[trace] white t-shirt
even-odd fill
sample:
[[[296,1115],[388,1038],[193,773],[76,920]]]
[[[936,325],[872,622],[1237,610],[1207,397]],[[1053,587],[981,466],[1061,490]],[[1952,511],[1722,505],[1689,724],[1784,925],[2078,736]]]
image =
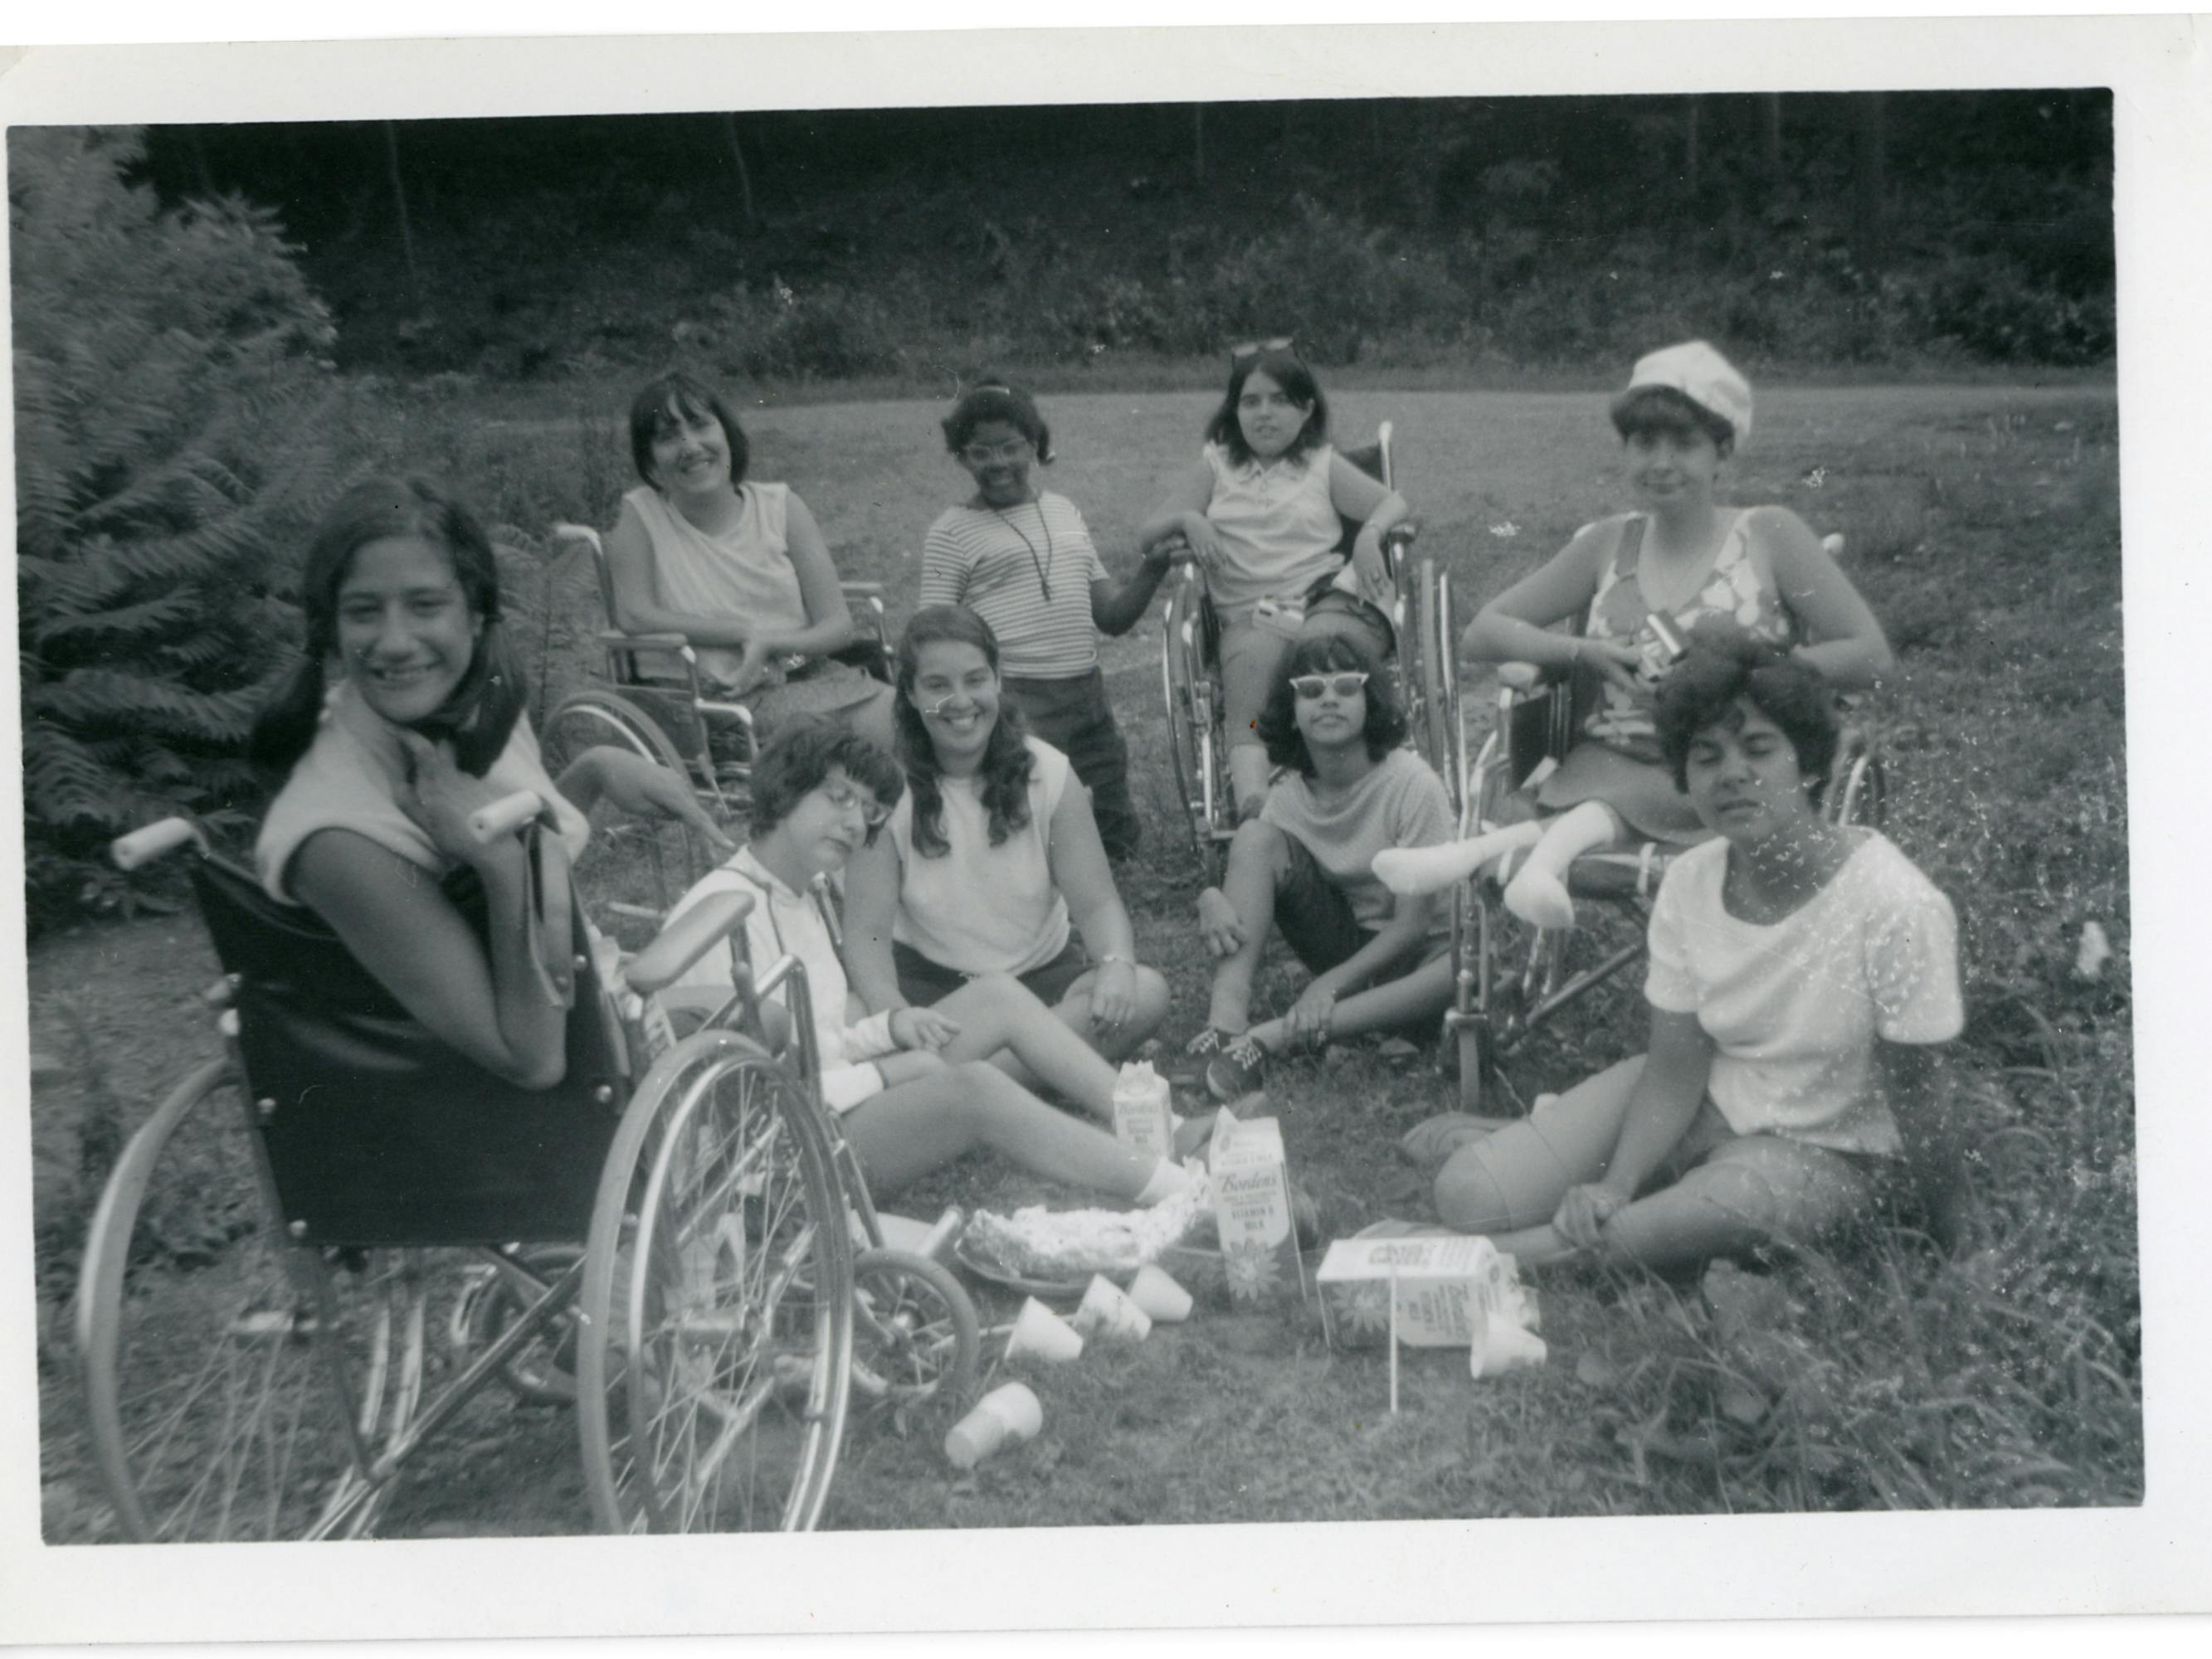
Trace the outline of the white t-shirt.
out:
[[[1875,1065],[1875,1042],[1936,1043],[1955,1037],[1963,1026],[1954,915],[1949,901],[1891,842],[1870,831],[1827,884],[1800,909],[1769,926],[1729,915],[1721,896],[1730,843],[1716,838],[1679,854],[1662,879],[1651,915],[1646,996],[1654,1007],[1694,1015],[1717,1046],[1708,1092],[1732,1128],[1741,1134],[1773,1133],[1841,1150],[1896,1156],[1902,1149],[1897,1126],[1880,1092]]]
[[[811,896],[793,891],[745,848],[689,889],[672,914],[679,914],[711,894],[732,890],[745,893],[756,901],[745,921],[746,949],[752,969],[763,972],[785,954],[796,955],[805,971],[825,1100],[834,1111],[848,1111],[884,1088],[881,1073],[869,1061],[896,1051],[886,1012],[868,1016],[853,999],[833,939]],[[730,945],[720,940],[676,981],[727,993],[733,983]]]
[[[1066,948],[1072,930],[1067,907],[1053,878],[1049,857],[1050,823],[1071,776],[1071,764],[1062,752],[1033,736],[1024,738],[1034,762],[1027,791],[1030,821],[997,846],[990,845],[988,812],[981,799],[979,779],[940,779],[946,852],[934,858],[919,854],[913,844],[914,791],[903,793],[884,827],[900,864],[901,890],[893,937],[945,967],[966,975],[1025,973],[1054,959]]]

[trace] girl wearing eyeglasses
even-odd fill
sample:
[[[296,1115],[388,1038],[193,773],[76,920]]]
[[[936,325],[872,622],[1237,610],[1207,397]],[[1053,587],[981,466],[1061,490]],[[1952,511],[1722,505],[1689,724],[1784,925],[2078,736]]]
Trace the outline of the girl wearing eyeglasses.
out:
[[[898,763],[866,740],[817,719],[791,721],[758,758],[750,780],[751,842],[687,893],[679,910],[716,891],[744,891],[755,901],[745,921],[747,952],[757,969],[790,953],[806,968],[824,1103],[838,1114],[877,1193],[888,1193],[973,1150],[992,1150],[1031,1172],[1148,1206],[1187,1189],[1191,1178],[1175,1161],[1142,1153],[1035,1096],[990,1059],[1003,1052],[1094,1116],[1110,1120],[1116,1072],[1021,985],[1005,976],[980,977],[935,1007],[897,1006],[870,1014],[853,998],[829,926],[813,900],[814,884],[874,843],[906,785]],[[683,982],[727,994],[732,983],[729,945],[720,944],[686,973]]]
[[[1221,888],[1206,888],[1198,901],[1201,936],[1216,960],[1207,1024],[1188,1051],[1206,1057],[1205,1084],[1215,1098],[1230,1102],[1260,1086],[1268,1057],[1294,1047],[1388,1030],[1426,1040],[1453,994],[1448,913],[1426,895],[1395,898],[1371,872],[1375,855],[1387,848],[1434,847],[1452,835],[1452,817],[1442,780],[1405,742],[1408,726],[1375,659],[1349,635],[1320,635],[1291,644],[1278,669],[1257,727],[1268,762],[1291,769],[1269,793],[1258,816],[1237,827]],[[1249,1020],[1251,990],[1272,926],[1315,976],[1286,1014],[1255,1024]]]
[[[1306,634],[1350,633],[1377,662],[1389,653],[1390,640],[1380,611],[1389,588],[1381,535],[1408,514],[1404,499],[1337,454],[1328,442],[1328,404],[1311,371],[1285,337],[1237,347],[1224,398],[1208,422],[1200,461],[1180,478],[1139,535],[1147,556],[1174,538],[1187,543],[1201,569],[1221,627],[1218,663],[1229,738],[1231,777],[1241,817],[1255,816],[1267,793],[1270,769],[1256,725],[1276,670],[1291,643]],[[1361,525],[1349,564],[1338,550],[1345,518]]]
[[[832,657],[853,639],[853,621],[822,532],[805,502],[785,485],[748,481],[749,446],[743,429],[720,394],[687,374],[674,373],[653,381],[634,399],[629,420],[632,459],[642,484],[624,495],[619,520],[605,541],[617,627],[628,632],[678,633],[697,649],[702,672],[720,694],[746,702],[763,738],[795,714],[825,714],[887,746],[891,741],[890,691],[860,670]]]
[[[1080,513],[1066,497],[1042,489],[1036,470],[1055,459],[1048,428],[1029,392],[993,374],[963,392],[941,425],[948,448],[971,477],[975,490],[964,503],[947,509],[931,527],[923,549],[920,604],[967,605],[990,623],[1002,653],[1001,694],[1021,711],[1030,731],[1063,752],[1091,795],[1099,835],[1109,860],[1133,856],[1140,841],[1140,823],[1127,788],[1127,747],[1108,699],[1097,651],[1099,635],[1122,635],[1141,617],[1174,559],[1170,547],[1154,546],[1127,580],[1117,584],[1107,571]]]

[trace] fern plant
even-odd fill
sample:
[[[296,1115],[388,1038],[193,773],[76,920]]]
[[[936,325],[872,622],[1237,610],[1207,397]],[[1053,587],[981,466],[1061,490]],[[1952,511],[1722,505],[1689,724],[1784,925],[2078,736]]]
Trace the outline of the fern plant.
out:
[[[19,630],[27,891],[34,925],[64,906],[111,907],[130,893],[98,857],[109,837],[164,813],[188,811],[219,830],[242,826],[255,801],[241,743],[269,681],[285,666],[298,626],[285,592],[302,533],[332,484],[333,462],[318,416],[331,397],[333,326],[268,211],[231,198],[166,208],[128,176],[143,153],[137,129],[17,128],[10,133],[9,205],[14,299]]]

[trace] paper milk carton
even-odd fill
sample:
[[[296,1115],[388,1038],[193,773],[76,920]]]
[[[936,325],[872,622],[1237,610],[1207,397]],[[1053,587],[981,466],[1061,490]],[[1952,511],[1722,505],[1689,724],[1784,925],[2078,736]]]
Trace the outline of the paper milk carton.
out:
[[[1502,1257],[1486,1237],[1463,1236],[1424,1237],[1340,1240],[1331,1244],[1316,1274],[1327,1340],[1338,1348],[1382,1347],[1389,1341],[1395,1272],[1398,1340],[1408,1346],[1472,1346],[1482,1340],[1491,1317],[1514,1317],[1506,1306],[1515,1275],[1509,1258]]]
[[[1170,1080],[1158,1074],[1148,1060],[1122,1065],[1117,1079],[1112,1099],[1114,1130],[1116,1139],[1140,1152],[1161,1158],[1173,1157],[1173,1122]]]
[[[1233,1304],[1249,1305],[1297,1293],[1303,1301],[1306,1290],[1295,1226],[1285,1149],[1279,1121],[1269,1117],[1238,1121],[1224,1109],[1218,1118],[1209,1157],[1212,1194],[1226,1285]]]

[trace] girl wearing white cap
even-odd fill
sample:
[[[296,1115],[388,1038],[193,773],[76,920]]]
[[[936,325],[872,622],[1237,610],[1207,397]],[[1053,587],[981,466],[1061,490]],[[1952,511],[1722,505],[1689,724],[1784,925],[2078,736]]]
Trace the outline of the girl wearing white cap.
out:
[[[1785,648],[1840,691],[1868,687],[1890,669],[1893,657],[1874,614],[1803,520],[1783,506],[1732,507],[1717,499],[1722,469],[1751,431],[1752,394],[1745,380],[1711,345],[1699,340],[1665,348],[1640,360],[1610,413],[1622,440],[1637,509],[1585,526],[1559,554],[1486,605],[1465,632],[1463,651],[1479,661],[1525,661],[1573,674],[1583,716],[1580,738],[1535,793],[1543,821],[1512,824],[1447,848],[1389,851],[1376,860],[1376,874],[1395,890],[1416,893],[1448,886],[1496,857],[1526,847],[1528,854],[1504,891],[1506,907],[1533,925],[1562,929],[1574,924],[1565,876],[1576,857],[1636,838],[1686,846],[1708,835],[1660,761],[1651,715],[1657,680],[1693,630],[1741,634]],[[1581,635],[1551,632],[1551,625],[1577,616],[1587,618]]]

